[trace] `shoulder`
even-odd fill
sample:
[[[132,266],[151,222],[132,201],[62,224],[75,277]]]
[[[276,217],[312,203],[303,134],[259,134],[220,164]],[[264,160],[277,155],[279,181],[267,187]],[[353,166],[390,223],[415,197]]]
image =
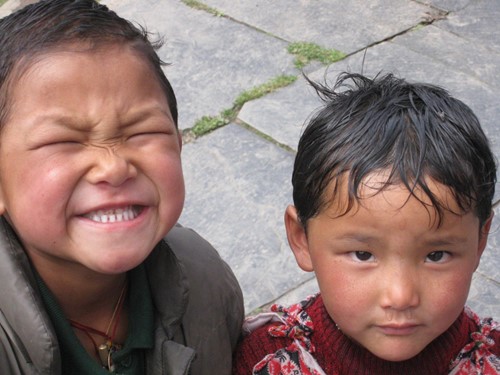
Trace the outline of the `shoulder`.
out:
[[[500,354],[500,324],[491,318],[481,318],[467,307],[462,315],[466,318],[466,326],[469,333],[469,342],[464,346],[450,365],[450,374],[467,374],[471,373],[492,374],[500,374],[499,362]]]
[[[242,292],[235,276],[230,268],[211,245],[193,230],[177,224],[155,249],[147,261],[153,297],[159,300],[157,307],[166,311],[164,315],[176,317],[182,326],[184,344],[196,350],[196,358],[191,367],[192,374],[203,373],[203,368],[210,368],[225,374],[231,367],[231,354],[240,335],[244,312]],[[179,312],[173,315],[172,310]]]
[[[213,246],[196,232],[192,229],[176,225],[167,235],[164,240],[177,259],[189,283],[189,288],[192,293],[199,288],[205,293],[210,290],[216,290],[229,293],[238,300],[242,300],[240,287],[232,271],[228,265],[220,256]]]
[[[233,363],[233,374],[251,374],[254,366],[268,355],[272,354],[281,349],[286,347],[292,343],[292,339],[285,337],[274,337],[269,334],[269,329],[279,325],[279,323],[268,323],[243,337],[238,346],[235,353]]]
[[[463,315],[468,319],[469,323],[472,327],[470,336],[475,343],[484,342],[485,346],[498,357],[500,354],[500,323],[490,317],[484,318],[480,317],[469,308],[466,308]]]
[[[176,225],[156,247],[145,262],[152,289],[167,288],[181,291],[184,296],[178,298],[187,299],[191,308],[204,308],[206,314],[216,311],[221,304],[235,306],[243,313],[242,293],[236,278],[231,269],[210,244],[198,234],[191,229]]]
[[[305,300],[287,307],[273,305],[270,312],[262,313],[246,319],[244,325],[244,330],[246,334],[239,344],[234,357],[233,374],[249,374],[257,363],[274,362],[278,357],[280,363],[285,357],[294,356],[293,351],[298,355],[298,344],[308,351],[310,347],[310,337],[313,333],[313,326],[312,321],[314,317],[317,306],[322,306],[322,299],[315,295]]]

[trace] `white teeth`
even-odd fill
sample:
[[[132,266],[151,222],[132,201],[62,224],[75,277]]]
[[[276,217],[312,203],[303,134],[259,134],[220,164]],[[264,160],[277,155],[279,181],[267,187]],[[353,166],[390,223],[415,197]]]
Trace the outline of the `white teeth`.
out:
[[[100,210],[91,212],[85,215],[85,217],[91,220],[96,222],[107,223],[111,223],[127,221],[132,220],[138,215],[139,211],[138,207],[129,206],[124,208],[105,210]]]

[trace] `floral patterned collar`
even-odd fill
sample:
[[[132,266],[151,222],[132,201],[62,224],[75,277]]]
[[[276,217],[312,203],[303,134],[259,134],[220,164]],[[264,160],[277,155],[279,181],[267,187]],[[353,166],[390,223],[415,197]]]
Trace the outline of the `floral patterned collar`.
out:
[[[281,374],[326,375],[314,358],[315,347],[311,342],[310,336],[314,330],[314,324],[306,310],[314,301],[318,295],[314,295],[299,303],[286,307],[276,304],[271,307],[271,312],[260,314],[245,321],[244,330],[250,332],[261,326],[271,322],[279,322],[280,324],[271,326],[267,332],[274,337],[287,337],[293,340],[290,345],[266,356],[254,366],[252,375],[277,375]],[[449,369],[449,375],[500,375],[500,358],[489,350],[496,344],[490,334],[496,330],[500,330],[500,324],[491,318],[481,320],[473,311],[466,307],[465,314],[477,324],[478,330],[470,334],[471,340],[459,353],[451,363]]]

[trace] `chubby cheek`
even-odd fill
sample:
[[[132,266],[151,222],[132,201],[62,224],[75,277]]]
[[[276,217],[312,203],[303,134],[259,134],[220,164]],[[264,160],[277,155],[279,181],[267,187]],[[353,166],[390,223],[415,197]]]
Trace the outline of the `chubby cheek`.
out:
[[[170,160],[162,170],[160,170],[155,179],[159,193],[160,201],[160,211],[161,219],[164,225],[168,226],[168,230],[176,223],[183,209],[185,196],[185,188],[182,167],[180,162]]]
[[[326,269],[320,269],[320,272],[316,272],[320,289],[325,306],[330,316],[339,324],[357,321],[358,315],[366,314],[375,303],[365,281],[353,277],[351,273],[344,271],[341,266],[331,265],[329,269],[334,271],[329,271]]]
[[[429,283],[426,293],[428,299],[425,307],[434,311],[430,312],[436,316],[441,317],[444,325],[452,323],[462,310],[466,302],[468,295],[472,277],[473,270],[469,269],[459,269],[452,274],[440,280],[433,283]]]
[[[66,207],[70,193],[73,189],[73,183],[71,177],[67,172],[69,168],[58,168],[57,166],[45,167],[45,165],[41,167],[33,163],[30,168],[25,168],[18,173],[14,179],[15,183],[15,191],[10,192],[12,198],[8,203],[6,209],[9,216],[16,227],[16,224],[26,226],[30,232],[45,231],[49,229],[56,232],[63,231]]]

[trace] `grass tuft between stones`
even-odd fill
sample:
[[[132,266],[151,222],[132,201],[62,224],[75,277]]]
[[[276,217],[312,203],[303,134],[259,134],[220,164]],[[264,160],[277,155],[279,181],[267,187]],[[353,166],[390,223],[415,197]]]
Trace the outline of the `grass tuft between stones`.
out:
[[[315,60],[327,65],[340,60],[346,57],[346,54],[340,51],[333,49],[327,49],[320,46],[316,44],[308,42],[294,42],[289,44],[288,48],[288,52],[296,56],[295,61],[295,66],[299,69],[301,69],[309,63],[310,61]]]
[[[259,98],[276,90],[292,83],[298,78],[293,75],[280,75],[263,84],[257,86],[241,93],[235,100],[232,107],[224,110],[217,116],[204,116],[196,122],[191,130],[196,137],[200,136],[228,124],[234,120],[235,120],[239,111],[246,102]]]
[[[216,9],[209,6],[197,0],[181,0],[184,4],[194,9],[196,9],[204,11],[218,17],[224,16],[224,14]]]

